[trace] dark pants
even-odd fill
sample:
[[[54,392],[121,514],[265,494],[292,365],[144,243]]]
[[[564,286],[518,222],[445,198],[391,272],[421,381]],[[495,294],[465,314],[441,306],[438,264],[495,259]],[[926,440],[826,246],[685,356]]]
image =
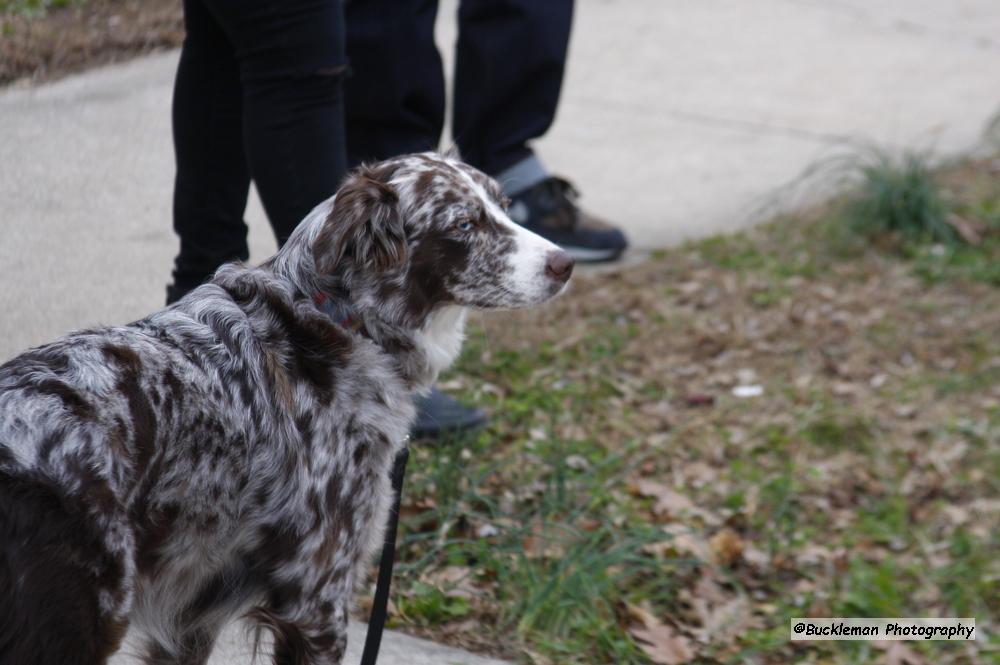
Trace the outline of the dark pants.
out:
[[[532,154],[527,142],[544,134],[554,119],[564,72],[574,0],[463,0],[460,5],[454,99],[453,134],[465,160],[486,172],[495,175]],[[432,38],[438,0],[354,0],[346,4],[348,54],[353,74],[346,84],[348,164],[382,159],[402,153],[438,148],[445,115],[445,86],[441,60]]]
[[[183,46],[174,90],[173,121],[177,172],[174,199],[174,227],[182,243],[175,263],[174,286],[167,289],[170,302],[202,283],[222,262],[248,258],[247,229],[243,216],[252,177],[280,245],[312,207],[333,194],[345,171],[343,82],[346,66],[342,4],[337,0],[184,0],[186,39]]]
[[[445,90],[441,59],[432,38],[438,0],[353,0],[347,3],[347,49],[353,74],[346,81],[346,109],[342,92],[345,39],[341,0],[184,0],[186,35],[176,81],[173,114],[177,171],[174,202],[174,228],[182,241],[167,302],[172,302],[205,280],[222,262],[248,258],[244,212],[252,176],[280,245],[309,210],[334,192],[348,165],[383,159],[399,154],[438,148],[445,116]],[[573,6],[573,0],[463,0],[460,7],[453,123],[455,139],[466,161],[494,175],[532,154],[527,142],[544,134],[553,121],[563,77]]]

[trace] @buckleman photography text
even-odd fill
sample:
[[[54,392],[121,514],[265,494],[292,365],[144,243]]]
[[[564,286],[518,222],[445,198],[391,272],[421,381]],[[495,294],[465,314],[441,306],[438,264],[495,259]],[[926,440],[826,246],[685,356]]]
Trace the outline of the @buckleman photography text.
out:
[[[854,619],[795,619],[791,620],[792,640],[919,640],[975,640],[975,619]]]

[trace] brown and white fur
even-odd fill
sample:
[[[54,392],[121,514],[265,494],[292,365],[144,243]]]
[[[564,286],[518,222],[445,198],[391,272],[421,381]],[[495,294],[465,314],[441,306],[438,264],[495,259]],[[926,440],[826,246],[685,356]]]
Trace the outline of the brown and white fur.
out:
[[[348,607],[356,582],[382,540],[390,497],[389,467],[414,418],[413,394],[428,387],[459,352],[468,309],[518,308],[540,304],[563,290],[572,270],[572,261],[554,245],[509,221],[497,183],[456,159],[430,153],[405,156],[352,172],[335,196],[310,213],[279,253],[258,268],[231,263],[180,302],[129,325],[78,332],[14,358],[0,368],[0,664],[63,665],[104,663],[130,625],[144,636],[147,663],[205,663],[221,627],[236,616],[247,615],[274,633],[274,663],[337,664],[344,654]],[[341,325],[316,307],[317,298],[328,301],[360,325]]]

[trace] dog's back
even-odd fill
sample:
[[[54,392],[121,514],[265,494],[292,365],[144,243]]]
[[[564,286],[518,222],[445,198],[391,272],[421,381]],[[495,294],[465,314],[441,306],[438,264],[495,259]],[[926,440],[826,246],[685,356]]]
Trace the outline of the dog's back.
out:
[[[306,218],[277,255],[257,269],[230,264],[176,305],[126,327],[78,333],[0,366],[0,605],[0,665],[101,664],[129,622],[147,634],[146,662],[203,663],[222,624],[244,610],[274,633],[274,662],[338,664],[344,651],[348,608],[359,573],[380,544],[390,500],[389,469],[414,415],[412,393],[429,386],[459,352],[467,308],[526,308],[555,296],[565,288],[573,262],[553,244],[515,225],[504,212],[499,184],[452,158],[421,153],[354,172],[337,193]]]
[[[140,579],[143,573],[171,584],[165,560],[175,561],[191,540],[210,548],[216,540],[213,527],[230,534],[223,521],[239,512],[237,492],[228,485],[248,482],[249,469],[228,463],[245,454],[255,430],[249,422],[269,420],[262,411],[262,389],[246,371],[238,341],[251,335],[249,321],[228,295],[220,294],[200,316],[176,307],[125,327],[80,332],[27,352],[0,367],[0,665],[99,663],[115,650],[135,608],[136,590],[152,588]],[[163,611],[149,622],[170,624],[179,608],[143,599],[145,609],[155,605]],[[174,597],[179,605],[199,590],[196,577]],[[197,469],[207,463],[216,473]],[[186,537],[191,530],[200,532],[198,538]]]
[[[134,625],[149,637],[147,658],[193,663],[210,648],[217,626],[258,601],[267,605],[253,616],[288,632],[277,611],[293,600],[300,582],[314,585],[337,559],[351,564],[333,569],[342,580],[335,611],[343,615],[360,551],[371,552],[381,535],[381,519],[373,520],[371,511],[384,512],[388,481],[384,471],[413,414],[407,391],[385,355],[370,344],[358,344],[307,300],[296,302],[286,287],[262,270],[233,265],[179,304],[126,327],[82,332],[33,350],[0,367],[0,600],[0,631],[0,665],[99,664],[116,649],[126,625]],[[329,614],[316,616],[323,632],[343,629]],[[285,581],[307,556],[311,569]]]

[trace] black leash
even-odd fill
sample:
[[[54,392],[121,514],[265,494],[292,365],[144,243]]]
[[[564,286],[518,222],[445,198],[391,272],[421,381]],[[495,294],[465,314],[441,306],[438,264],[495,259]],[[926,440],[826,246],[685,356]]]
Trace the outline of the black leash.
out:
[[[391,478],[392,485],[395,496],[388,520],[386,535],[380,560],[376,589],[361,661],[361,665],[375,665],[387,616],[387,609],[393,566],[402,488],[409,451],[405,444],[394,460]]]

